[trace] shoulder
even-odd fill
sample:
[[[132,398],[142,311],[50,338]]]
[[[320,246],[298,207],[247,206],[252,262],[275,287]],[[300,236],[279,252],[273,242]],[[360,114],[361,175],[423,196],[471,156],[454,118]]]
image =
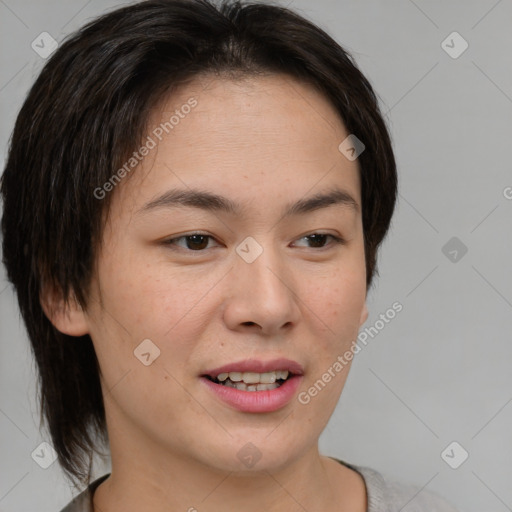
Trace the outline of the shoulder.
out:
[[[91,508],[91,503],[90,494],[87,489],[81,493],[77,496],[69,503],[63,508],[62,508],[60,512],[90,512]]]
[[[88,485],[86,489],[79,494],[69,503],[59,512],[93,512],[92,499],[93,494],[95,490],[110,474],[110,473],[98,478]]]
[[[436,493],[408,483],[398,481],[378,472],[371,468],[344,463],[349,467],[361,474],[366,484],[368,500],[368,512],[458,512],[451,503]]]

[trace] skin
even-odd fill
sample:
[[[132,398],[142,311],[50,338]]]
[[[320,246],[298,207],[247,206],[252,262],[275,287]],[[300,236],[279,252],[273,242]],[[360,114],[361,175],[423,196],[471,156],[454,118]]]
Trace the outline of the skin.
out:
[[[45,302],[45,309],[58,329],[74,336],[90,334],[99,360],[112,459],[112,474],[94,493],[94,512],[168,511],[296,511],[311,510],[364,512],[367,506],[364,482],[357,473],[318,452],[318,439],[333,412],[348,376],[348,364],[305,406],[295,398],[282,409],[269,413],[244,413],[231,408],[206,389],[198,377],[207,370],[249,357],[265,360],[284,357],[297,361],[304,366],[304,379],[298,391],[308,390],[351,345],[367,318],[365,265],[358,162],[346,160],[337,147],[349,135],[331,104],[315,90],[282,74],[240,80],[200,77],[165,100],[152,114],[150,126],[155,127],[193,96],[199,103],[116,188],[97,261],[87,312],[73,303],[52,309]],[[144,204],[174,187],[203,189],[225,196],[244,205],[244,216],[187,207],[163,208],[138,214]],[[284,205],[337,187],[347,191],[358,202],[359,210],[340,204],[284,219],[280,218]],[[249,235],[263,247],[263,253],[250,265],[236,253],[235,248]],[[151,339],[161,354],[147,367],[133,354],[143,339]],[[248,469],[236,455],[248,441],[256,446],[262,456],[256,465]],[[183,238],[171,246],[164,241],[199,231],[212,237],[199,252]],[[318,245],[303,237],[316,233],[342,236],[347,242],[337,245],[330,236]]]

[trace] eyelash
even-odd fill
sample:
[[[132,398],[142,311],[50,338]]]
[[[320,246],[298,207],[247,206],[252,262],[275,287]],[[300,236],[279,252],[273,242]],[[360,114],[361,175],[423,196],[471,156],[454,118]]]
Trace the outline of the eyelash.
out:
[[[196,236],[200,236],[205,237],[209,239],[214,239],[214,237],[205,233],[197,232],[193,232],[193,233],[182,235],[178,237],[166,240],[163,243],[167,246],[173,250],[180,250],[175,248],[178,247],[188,252],[205,252],[206,249],[196,250],[186,249],[182,247],[177,246],[176,241]],[[315,232],[299,238],[298,240],[307,239],[315,235],[330,237],[333,239],[333,245],[342,245],[346,243],[346,240],[340,237],[331,234],[323,233],[317,233]],[[326,249],[326,247],[322,247],[318,250]],[[314,247],[309,248],[315,249]]]

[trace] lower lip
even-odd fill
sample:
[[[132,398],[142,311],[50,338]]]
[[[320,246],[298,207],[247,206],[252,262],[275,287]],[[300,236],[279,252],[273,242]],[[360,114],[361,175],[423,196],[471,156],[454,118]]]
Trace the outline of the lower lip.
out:
[[[205,377],[200,378],[216,396],[229,405],[238,410],[243,412],[260,413],[272,412],[281,409],[290,402],[296,393],[303,377],[296,375],[287,380],[280,386],[272,390],[258,391],[245,391],[218,384]]]

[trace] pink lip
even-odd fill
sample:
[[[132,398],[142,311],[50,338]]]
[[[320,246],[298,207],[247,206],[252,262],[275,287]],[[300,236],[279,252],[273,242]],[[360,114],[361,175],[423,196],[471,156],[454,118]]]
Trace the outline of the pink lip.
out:
[[[261,413],[272,412],[282,408],[292,400],[303,378],[303,375],[295,375],[287,380],[279,387],[275,389],[267,391],[244,391],[224,386],[216,383],[203,376],[200,379],[213,393],[223,401],[234,408],[242,412]]]
[[[304,369],[298,362],[283,358],[266,361],[251,359],[235,362],[210,370],[201,375],[200,379],[219,399],[236,409],[243,412],[259,413],[272,412],[282,408],[292,400],[298,389],[303,379]],[[224,386],[209,380],[206,376],[216,378],[220,373],[239,372],[252,372],[261,373],[270,372],[275,370],[287,370],[292,375],[282,385],[275,389],[266,391],[244,391]]]
[[[286,370],[295,375],[303,375],[304,371],[301,365],[295,361],[283,358],[267,361],[263,361],[254,359],[250,359],[237,362],[230,363],[220,367],[206,371],[203,375],[207,375],[214,378],[218,376],[220,373],[239,372],[252,372],[261,373],[270,372],[276,370]]]

